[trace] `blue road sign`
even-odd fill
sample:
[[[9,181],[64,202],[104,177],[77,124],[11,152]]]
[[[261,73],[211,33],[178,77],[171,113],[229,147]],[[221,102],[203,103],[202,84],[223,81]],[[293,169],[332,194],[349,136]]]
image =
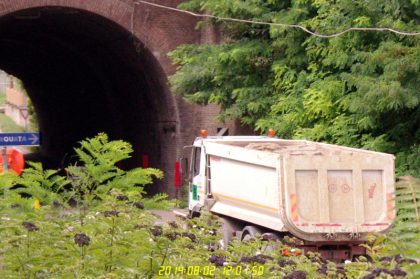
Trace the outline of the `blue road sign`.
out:
[[[0,133],[0,146],[36,146],[40,145],[40,137],[39,132],[26,132],[24,133]]]

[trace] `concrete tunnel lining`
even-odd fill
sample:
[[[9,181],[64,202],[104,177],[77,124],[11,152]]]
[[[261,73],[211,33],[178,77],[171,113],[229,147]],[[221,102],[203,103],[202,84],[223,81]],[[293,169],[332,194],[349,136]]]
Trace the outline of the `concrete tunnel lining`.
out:
[[[142,154],[150,155],[150,165],[167,171],[171,169],[175,155],[177,124],[177,114],[173,99],[166,85],[166,77],[158,62],[144,45],[128,31],[114,22],[96,14],[72,8],[54,7],[40,7],[11,13],[0,18],[0,68],[20,78],[23,82],[37,113],[42,140],[41,153],[48,167],[58,167],[66,153],[70,153],[78,141],[103,131],[109,134],[112,139],[123,139],[131,143],[135,150],[133,158],[125,164],[127,168],[140,166]],[[157,184],[153,192],[164,191],[164,181]]]

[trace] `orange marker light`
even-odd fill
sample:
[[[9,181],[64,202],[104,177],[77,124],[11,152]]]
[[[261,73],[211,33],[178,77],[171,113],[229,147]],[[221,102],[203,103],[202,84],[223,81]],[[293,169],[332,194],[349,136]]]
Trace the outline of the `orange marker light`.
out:
[[[268,130],[268,136],[270,137],[274,137],[275,135],[275,130],[271,128]]]
[[[205,138],[208,136],[208,131],[204,129],[202,130],[200,130],[200,137]]]

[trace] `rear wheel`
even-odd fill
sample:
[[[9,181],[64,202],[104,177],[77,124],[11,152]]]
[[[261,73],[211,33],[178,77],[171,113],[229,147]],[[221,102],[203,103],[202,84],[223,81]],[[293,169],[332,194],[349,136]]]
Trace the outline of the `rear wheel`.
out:
[[[255,235],[262,235],[262,233],[261,229],[255,226],[245,226],[242,231],[241,238],[242,241],[248,241],[253,239],[257,236]]]
[[[269,232],[265,232],[261,229],[259,227],[251,226],[246,226],[242,231],[242,233],[241,240],[245,242],[248,241],[253,240],[257,235],[261,236],[264,244],[266,244],[261,247],[263,253],[270,253],[270,252],[278,250],[280,247],[280,242],[278,242],[279,238],[275,233]]]
[[[236,232],[240,230],[240,226],[236,220],[224,217],[221,217],[222,222],[221,231],[222,238],[221,243],[222,249],[227,249],[229,243],[233,238],[236,234]]]
[[[271,232],[267,232],[262,235],[263,240],[267,243],[265,247],[264,252],[270,252],[279,250],[281,245],[280,241],[280,237],[276,234]]]
[[[244,242],[252,240],[254,237],[252,236],[250,235],[252,234],[246,233],[245,234],[244,233],[242,237],[242,241],[244,241]]]

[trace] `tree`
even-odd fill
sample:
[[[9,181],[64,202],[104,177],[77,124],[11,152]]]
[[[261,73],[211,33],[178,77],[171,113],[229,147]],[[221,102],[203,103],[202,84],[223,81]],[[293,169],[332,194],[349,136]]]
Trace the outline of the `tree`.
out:
[[[313,36],[297,28],[243,23],[210,19],[203,24],[215,24],[221,30],[223,41],[216,45],[182,45],[169,55],[179,67],[170,80],[173,90],[182,95],[188,100],[199,104],[216,103],[223,108],[219,119],[236,118],[260,132],[264,132],[273,127],[281,138],[304,138],[398,154],[399,171],[420,176],[420,155],[419,151],[420,131],[420,43],[420,36],[404,36],[389,32],[371,31],[352,31],[336,37],[327,39]],[[415,0],[390,1],[368,0],[347,0],[335,1],[313,0],[270,1],[256,0],[203,0],[192,0],[181,4],[181,8],[210,13],[219,17],[229,17],[300,25],[322,34],[332,34],[350,27],[367,27],[378,26],[413,32],[420,31],[420,2]]]

